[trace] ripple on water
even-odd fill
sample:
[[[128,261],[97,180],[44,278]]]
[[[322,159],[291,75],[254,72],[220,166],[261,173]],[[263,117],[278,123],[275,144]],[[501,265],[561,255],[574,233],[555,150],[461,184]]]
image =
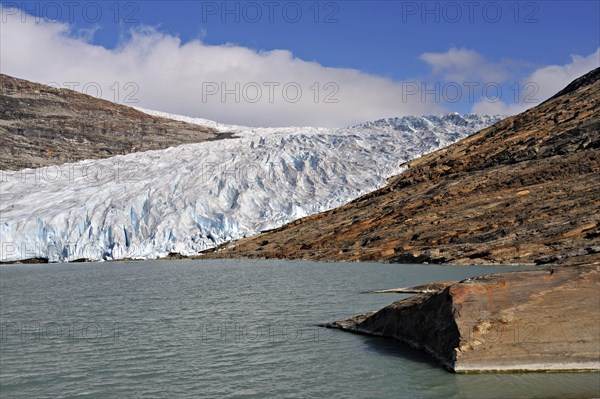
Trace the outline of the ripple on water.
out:
[[[338,398],[396,398],[409,397],[446,398],[525,397],[593,397],[599,395],[599,374],[503,374],[457,375],[446,372],[428,357],[393,340],[355,335],[318,328],[315,324],[380,308],[405,295],[361,295],[363,291],[415,285],[427,282],[459,279],[489,272],[517,269],[513,267],[445,267],[441,266],[295,262],[219,261],[146,262],[63,265],[17,265],[0,267],[0,319],[3,335],[0,344],[0,390],[3,398],[88,397],[190,397],[286,398],[309,397]]]

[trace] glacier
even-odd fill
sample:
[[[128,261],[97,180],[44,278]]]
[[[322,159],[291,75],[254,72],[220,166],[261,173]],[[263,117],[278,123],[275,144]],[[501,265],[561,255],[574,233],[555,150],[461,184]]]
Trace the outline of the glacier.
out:
[[[226,242],[278,227],[293,220],[339,206],[385,185],[387,178],[401,172],[403,163],[453,143],[502,119],[498,116],[448,114],[384,119],[339,129],[311,127],[260,128],[226,125],[206,120],[141,109],[149,114],[212,127],[222,132],[233,132],[236,138],[185,145],[158,150],[16,172],[0,171],[0,261],[7,262],[42,257],[51,262],[65,262],[85,259],[93,261],[128,259],[155,259],[175,253],[189,256]]]

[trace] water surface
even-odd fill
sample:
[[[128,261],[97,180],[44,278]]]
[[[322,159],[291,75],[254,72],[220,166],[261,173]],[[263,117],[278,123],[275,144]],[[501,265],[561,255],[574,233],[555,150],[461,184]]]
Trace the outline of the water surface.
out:
[[[15,265],[0,267],[0,397],[5,398],[50,398],[63,397],[96,398],[164,397],[309,398],[409,398],[590,397],[599,396],[599,373],[563,374],[503,374],[457,375],[446,372],[424,355],[390,339],[368,337],[314,327],[318,324],[377,309],[405,296],[399,294],[365,295],[363,291],[408,286],[429,282],[464,278],[497,271],[515,270],[519,267],[405,265],[263,261],[210,260],[206,261],[161,261],[83,264]]]

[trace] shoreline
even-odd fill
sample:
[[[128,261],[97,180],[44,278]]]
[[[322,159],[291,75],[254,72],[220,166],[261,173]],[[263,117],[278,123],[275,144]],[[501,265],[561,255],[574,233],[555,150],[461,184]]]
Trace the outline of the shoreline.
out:
[[[109,260],[101,260],[79,259],[62,262],[52,262],[45,258],[29,258],[21,260],[7,261],[0,261],[0,266],[5,265],[55,264],[106,263],[142,262],[147,261],[177,261],[181,260],[186,261],[193,260],[208,261],[231,260],[246,261],[253,263],[260,261],[284,261],[293,263],[300,262],[312,262],[322,264],[343,263],[362,264],[377,263],[375,264],[406,265],[441,266],[447,267],[462,266],[485,267],[529,267],[542,268],[561,264],[544,264],[542,265],[534,263],[426,263],[391,262],[386,260],[363,260],[353,261],[335,260],[292,258],[273,258],[267,257],[263,258],[251,257],[228,257],[194,256],[187,256],[178,254],[172,257],[148,258],[140,259],[128,258]],[[440,283],[431,281],[431,284]],[[369,290],[362,293],[371,293]]]

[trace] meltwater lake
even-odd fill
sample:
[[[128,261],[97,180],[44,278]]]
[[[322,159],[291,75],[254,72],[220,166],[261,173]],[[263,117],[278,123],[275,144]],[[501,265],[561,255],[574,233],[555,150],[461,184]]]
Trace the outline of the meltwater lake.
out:
[[[407,295],[393,294],[360,294],[364,291],[409,286],[427,282],[460,279],[492,272],[528,269],[532,267],[401,265],[366,263],[325,263],[282,261],[221,260],[193,261],[183,260],[76,264],[22,265],[0,266],[0,398],[344,398],[579,398],[600,396],[600,375],[596,373],[557,373],[456,375],[446,371],[424,355],[390,339],[369,337],[315,327],[317,323],[327,322],[380,308]]]

